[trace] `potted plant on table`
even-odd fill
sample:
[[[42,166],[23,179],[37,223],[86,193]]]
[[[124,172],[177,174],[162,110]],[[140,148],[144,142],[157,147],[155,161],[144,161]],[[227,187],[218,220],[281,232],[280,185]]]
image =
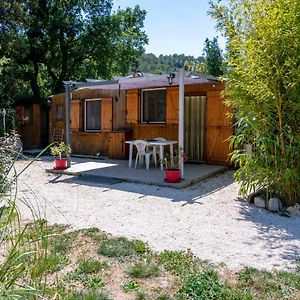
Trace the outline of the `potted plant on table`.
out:
[[[165,165],[165,176],[164,181],[170,183],[177,183],[181,181],[180,163],[186,160],[186,157],[182,150],[175,150],[173,156],[171,154],[167,154],[161,162]]]
[[[59,142],[61,143],[57,143],[50,148],[50,151],[51,153],[54,157],[54,169],[59,170],[63,170],[67,168],[68,166],[68,155],[72,154],[71,153],[71,147],[63,142]]]

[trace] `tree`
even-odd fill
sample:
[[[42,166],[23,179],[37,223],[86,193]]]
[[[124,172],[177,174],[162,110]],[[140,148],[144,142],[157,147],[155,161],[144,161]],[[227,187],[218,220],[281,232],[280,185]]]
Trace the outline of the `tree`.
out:
[[[205,63],[204,62],[205,69],[207,74],[212,75],[218,77],[222,75],[223,75],[223,60],[222,51],[218,45],[218,41],[216,37],[214,37],[213,40],[209,40],[207,37],[205,41],[205,46],[203,50],[204,51]]]
[[[225,91],[228,96],[227,104],[231,106],[235,114],[236,122],[236,134],[232,139],[234,150],[232,158],[240,167],[234,177],[241,182],[241,192],[245,194],[251,191],[261,190],[266,192],[267,196],[275,195],[284,200],[286,205],[291,205],[300,201],[300,92],[300,20],[299,16],[300,8],[300,2],[293,0],[229,0],[226,6],[211,2],[212,14],[218,21],[218,25],[227,38],[227,59],[229,68]],[[253,149],[252,154],[245,153],[240,147],[246,143],[251,143]]]
[[[112,0],[68,0],[64,1],[56,0],[38,0],[16,1],[7,0],[0,3],[0,11],[12,11],[11,17],[0,18],[0,40],[1,44],[0,57],[6,57],[11,63],[4,68],[1,78],[2,83],[6,82],[0,96],[14,98],[21,95],[30,95],[37,99],[43,99],[51,93],[57,93],[63,91],[63,80],[84,80],[91,77],[108,79],[117,74],[123,74],[136,67],[139,56],[143,53],[143,47],[147,42],[147,36],[142,30],[146,12],[137,6],[132,9],[118,10],[112,13]]]

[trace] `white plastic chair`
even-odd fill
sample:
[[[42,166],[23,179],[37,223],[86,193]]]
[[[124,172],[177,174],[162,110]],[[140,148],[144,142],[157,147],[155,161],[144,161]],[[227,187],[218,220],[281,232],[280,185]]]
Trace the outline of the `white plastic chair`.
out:
[[[134,144],[135,145],[137,149],[137,153],[135,163],[135,168],[136,168],[139,161],[139,164],[142,164],[144,160],[144,156],[145,158],[146,168],[148,171],[149,167],[151,155],[153,157],[155,165],[155,167],[157,163],[156,156],[157,155],[153,155],[153,150],[151,150],[151,151],[146,148],[148,144],[146,141],[142,140],[136,140]]]

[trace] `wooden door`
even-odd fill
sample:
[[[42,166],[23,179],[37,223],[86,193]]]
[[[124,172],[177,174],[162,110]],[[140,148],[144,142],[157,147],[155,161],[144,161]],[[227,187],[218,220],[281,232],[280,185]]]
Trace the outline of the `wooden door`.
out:
[[[223,99],[220,94],[220,91],[207,91],[207,99],[205,113],[205,143],[204,156],[206,162],[224,165],[230,165],[230,145],[229,138],[233,135],[232,122],[227,116],[228,109],[225,105]]]

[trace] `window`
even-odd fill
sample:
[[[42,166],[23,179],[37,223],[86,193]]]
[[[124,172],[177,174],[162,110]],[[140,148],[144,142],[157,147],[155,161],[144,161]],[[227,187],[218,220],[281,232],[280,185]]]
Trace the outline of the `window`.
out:
[[[165,123],[166,121],[166,89],[156,89],[154,90],[143,90],[142,93],[142,108],[141,119],[142,123]]]
[[[63,119],[63,110],[64,108],[62,104],[56,104],[56,120],[58,121],[62,121]]]
[[[23,122],[24,124],[29,125],[27,126],[33,125],[33,105],[29,105],[24,107]]]
[[[85,102],[85,131],[100,131],[101,129],[101,100],[99,99],[87,99]]]

